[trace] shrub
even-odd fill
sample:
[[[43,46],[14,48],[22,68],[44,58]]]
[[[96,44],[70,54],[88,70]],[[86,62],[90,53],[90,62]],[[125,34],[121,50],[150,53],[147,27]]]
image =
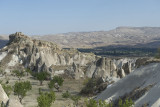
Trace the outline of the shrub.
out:
[[[82,89],[80,93],[86,95],[91,95],[95,94],[97,86],[101,84],[103,82],[99,80],[101,79],[89,79],[84,82],[86,84],[84,88]],[[88,81],[88,82],[87,83],[87,81]]]
[[[62,97],[65,98],[69,98],[71,96],[69,92],[67,91],[64,93],[62,93]]]
[[[55,100],[56,96],[55,98],[55,94],[52,90],[50,93],[43,93],[37,98],[38,106],[41,107],[51,107],[51,105]]]
[[[54,76],[52,80],[49,82],[48,87],[51,89],[53,89],[53,87],[59,91],[59,87],[63,85],[63,81],[64,81],[62,77],[58,76]]]

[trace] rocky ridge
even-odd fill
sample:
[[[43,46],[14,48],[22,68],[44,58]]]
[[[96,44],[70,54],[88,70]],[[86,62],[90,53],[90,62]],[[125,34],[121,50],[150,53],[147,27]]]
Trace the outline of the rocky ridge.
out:
[[[12,71],[13,69],[22,68],[30,68],[33,72],[37,72],[46,71],[52,74],[52,76],[55,75],[59,75],[66,74],[72,77],[73,78],[78,79],[87,77],[90,78],[103,78],[104,81],[109,80],[115,78],[122,78],[129,74],[135,66],[136,59],[130,59],[126,58],[122,59],[114,59],[97,56],[91,53],[82,53],[74,49],[63,49],[56,45],[55,43],[38,40],[33,39],[19,32],[16,33],[9,36],[9,43],[5,47],[0,50],[0,64],[1,68],[8,72]]]

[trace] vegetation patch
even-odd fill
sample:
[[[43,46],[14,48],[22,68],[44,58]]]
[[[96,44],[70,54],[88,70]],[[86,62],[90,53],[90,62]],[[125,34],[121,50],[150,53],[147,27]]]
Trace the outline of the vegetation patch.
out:
[[[104,83],[101,78],[97,78],[97,79],[94,78],[90,79],[91,78],[84,80],[84,85],[85,85],[83,89],[82,89],[80,93],[81,95],[90,96],[96,95],[98,93],[102,91],[107,87],[108,83],[106,83],[108,82]]]

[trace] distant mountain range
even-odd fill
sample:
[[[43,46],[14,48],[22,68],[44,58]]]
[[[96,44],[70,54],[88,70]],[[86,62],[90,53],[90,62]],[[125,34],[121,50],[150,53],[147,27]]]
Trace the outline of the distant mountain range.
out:
[[[86,32],[80,32],[68,33],[51,35],[39,36],[34,36],[34,38],[42,40],[51,41],[52,41],[66,48],[70,47],[77,48],[89,48],[105,46],[128,46],[147,47],[159,47],[160,43],[160,27],[119,27],[113,30],[107,31]]]
[[[86,32],[75,32],[59,34],[53,34],[41,36],[32,36],[33,38],[41,40],[51,41],[56,43],[62,47],[65,48],[84,48],[103,47],[124,47],[128,46],[137,47],[145,47],[156,48],[160,46],[160,27],[116,27],[118,28],[108,31],[104,31]],[[0,41],[2,41],[7,40],[1,37],[0,36]],[[0,46],[4,44],[3,42],[0,42]],[[5,42],[6,44],[6,41]]]

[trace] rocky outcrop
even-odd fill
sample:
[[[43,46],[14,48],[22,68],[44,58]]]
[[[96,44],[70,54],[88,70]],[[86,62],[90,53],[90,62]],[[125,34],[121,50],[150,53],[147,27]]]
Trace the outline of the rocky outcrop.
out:
[[[104,100],[108,102],[112,100],[113,103],[118,103],[119,98],[122,98],[120,99],[124,100],[127,98],[131,99],[130,98],[134,101],[135,107],[142,107],[145,105],[148,107],[159,107],[160,105],[160,94],[157,93],[159,93],[160,81],[160,77],[159,79],[160,73],[159,71],[160,67],[160,63],[152,63],[138,68],[133,72],[131,73],[126,77],[113,84],[109,87],[108,87],[101,93],[96,97],[97,101],[99,99]],[[112,105],[115,107],[118,107],[116,106]]]
[[[9,36],[9,42],[7,46],[0,50],[0,64],[3,69],[10,70],[18,68],[29,68],[34,72],[39,72],[44,71],[48,72],[53,75],[57,75],[66,73],[70,75],[73,78],[78,79],[87,77],[90,78],[97,78],[101,77],[104,81],[108,79],[113,77],[117,78],[121,78],[130,73],[135,62],[135,59],[120,59],[116,60],[114,59],[97,56],[91,53],[82,53],[74,49],[63,49],[51,42],[49,42],[38,40],[31,39],[31,38],[19,32],[16,33]]]

